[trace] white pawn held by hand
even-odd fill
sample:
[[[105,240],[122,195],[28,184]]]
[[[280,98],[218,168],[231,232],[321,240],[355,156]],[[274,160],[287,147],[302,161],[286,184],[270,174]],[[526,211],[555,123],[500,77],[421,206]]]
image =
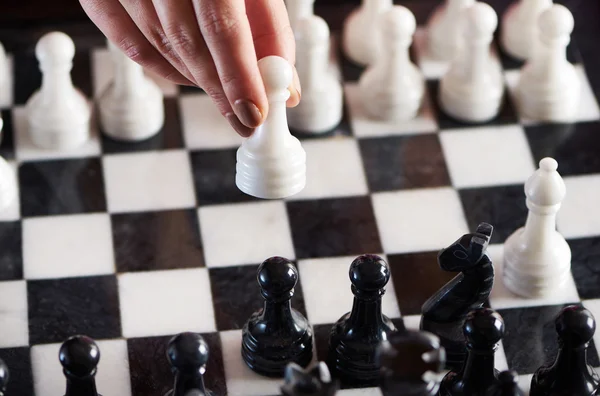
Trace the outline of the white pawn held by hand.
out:
[[[487,4],[482,2],[478,2],[465,10],[462,16],[462,33],[464,37],[461,55],[454,58],[447,73],[443,77],[440,84],[440,94],[439,99],[442,109],[453,118],[466,122],[485,122],[495,117],[499,112],[504,93],[504,82],[501,69],[498,63],[492,59],[490,46],[498,21],[495,11]]]
[[[79,146],[88,140],[90,136],[90,128],[91,106],[86,97],[73,85],[70,74],[75,53],[75,45],[69,36],[60,32],[53,32],[47,34],[40,39],[36,46],[36,55],[43,75],[41,89],[35,92],[26,104],[29,133],[33,144],[41,148],[50,149],[70,149]]]
[[[420,71],[410,60],[409,50],[416,27],[416,21],[414,15],[406,8],[402,6],[395,6],[383,14],[380,20],[383,47],[383,51],[375,63],[366,70],[359,81],[360,96],[362,101],[362,106],[371,118],[389,121],[403,121],[415,118],[422,104],[425,88],[424,79]]]
[[[113,139],[125,141],[137,141],[146,139],[158,133],[164,124],[164,108],[162,91],[151,79],[144,75],[143,67],[131,60],[115,46],[111,44],[109,46],[113,60],[115,75],[114,80],[101,95],[99,99],[99,105],[100,120],[103,132]]]
[[[525,183],[526,204],[529,210],[525,226],[517,230],[506,239],[504,246],[504,261],[503,280],[506,287],[515,294],[530,298],[543,297],[556,292],[563,286],[570,275],[571,251],[569,246],[562,235],[556,231],[556,215],[566,194],[566,188],[563,180],[557,171],[558,163],[553,159],[548,157],[540,161],[539,168]]]
[[[390,9],[393,5],[393,0],[362,0],[361,6],[349,15],[344,24],[342,43],[342,47],[345,55],[352,61],[357,64],[365,66],[371,64],[377,57],[381,50],[381,40],[379,28],[379,23],[381,14]]]
[[[567,61],[566,52],[574,26],[573,16],[567,8],[561,5],[555,4],[540,15],[538,23],[539,29],[539,39],[534,53],[522,69],[516,91],[517,104],[522,117],[533,120],[551,122],[572,122],[577,114],[580,96],[581,83],[574,66]]]
[[[256,129],[252,136],[245,140],[237,152],[236,179],[236,184],[241,191],[252,196],[265,199],[278,199],[287,197],[297,194],[304,188],[306,181],[306,154],[298,139],[291,135],[287,124],[286,109],[286,102],[290,95],[287,87],[291,84],[293,76],[292,67],[288,61],[278,56],[269,56],[259,60],[258,65],[264,84],[269,103],[269,109],[267,117],[263,124]]]
[[[510,6],[504,15],[502,20],[501,39],[501,44],[505,52],[517,59],[522,60],[528,59],[533,52],[538,38],[538,20],[541,13],[552,6],[552,0],[520,0]]]
[[[445,0],[444,4],[440,5],[434,12],[427,25],[428,47],[429,53],[434,59],[449,61],[453,59],[457,54],[461,46],[462,39],[460,22],[463,11],[475,3],[475,0]]]
[[[297,22],[295,33],[296,41],[296,66],[299,78],[302,83],[302,99],[296,107],[287,109],[288,124],[292,128],[301,132],[318,134],[330,131],[341,122],[343,111],[343,92],[341,83],[329,69],[330,39],[330,32],[326,22],[320,17],[311,15]]]

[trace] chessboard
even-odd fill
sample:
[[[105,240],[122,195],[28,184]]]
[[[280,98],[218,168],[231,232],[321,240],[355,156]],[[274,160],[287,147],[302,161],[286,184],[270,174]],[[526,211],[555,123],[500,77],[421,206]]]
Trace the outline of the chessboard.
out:
[[[334,131],[322,136],[299,136],[307,155],[307,186],[300,194],[285,200],[264,201],[242,194],[235,185],[235,153],[241,142],[202,90],[176,86],[157,78],[165,96],[166,123],[159,135],[139,143],[120,143],[106,138],[96,125],[91,141],[68,153],[36,149],[27,136],[24,104],[41,82],[33,49],[40,30],[6,41],[10,63],[10,88],[0,96],[4,124],[0,153],[16,169],[20,199],[0,216],[0,356],[11,369],[7,395],[63,395],[65,382],[57,356],[60,344],[71,335],[84,334],[95,339],[102,353],[97,376],[98,391],[105,395],[162,396],[172,387],[173,377],[165,355],[167,342],[173,335],[187,330],[202,333],[210,348],[210,359],[205,376],[206,386],[218,395],[263,396],[279,394],[280,380],[260,377],[245,366],[240,356],[241,330],[249,315],[263,306],[255,276],[259,263],[276,254],[294,260],[300,275],[292,303],[314,326],[317,360],[326,359],[329,332],[333,323],[352,307],[348,268],[354,257],[364,253],[380,254],[389,264],[392,277],[383,300],[383,312],[397,323],[403,320],[407,328],[419,328],[421,304],[454,275],[438,268],[437,252],[485,221],[495,226],[488,252],[496,269],[496,283],[487,304],[504,318],[506,332],[496,356],[496,368],[516,370],[526,390],[534,370],[555,356],[557,347],[553,319],[565,304],[582,303],[600,320],[600,109],[600,59],[595,41],[600,32],[593,19],[599,7],[592,1],[567,1],[577,25],[567,53],[583,80],[578,121],[570,124],[540,124],[521,118],[508,93],[499,116],[484,125],[462,124],[443,114],[436,103],[439,80],[447,65],[428,58],[423,25],[436,1],[403,1],[414,12],[420,25],[410,54],[427,78],[427,99],[416,120],[393,124],[370,120],[361,108],[356,81],[363,70],[345,60],[338,47],[340,13],[328,8],[322,15],[331,23],[333,37],[332,66],[344,80],[345,112],[343,121]],[[566,287],[548,299],[525,299],[514,296],[502,285],[503,241],[523,224],[527,214],[523,184],[546,155],[556,159],[568,191],[556,224],[572,249],[572,275]],[[112,68],[103,37],[96,33],[72,36],[78,48],[72,73],[74,84],[93,101],[111,79]],[[509,93],[514,89],[521,64],[507,58],[496,45]],[[339,395],[378,395],[378,388],[343,389]],[[594,367],[600,367],[597,349],[592,345],[589,358]],[[499,15],[505,6],[495,2]]]

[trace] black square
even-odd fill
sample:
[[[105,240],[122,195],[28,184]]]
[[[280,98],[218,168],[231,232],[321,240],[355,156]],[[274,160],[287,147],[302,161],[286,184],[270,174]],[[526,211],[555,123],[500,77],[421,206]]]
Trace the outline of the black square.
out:
[[[457,120],[446,114],[442,109],[438,100],[439,96],[440,80],[427,80],[427,87],[429,91],[429,97],[433,98],[432,102],[435,112],[440,130],[479,127],[486,125],[496,126],[518,124],[519,122],[518,116],[509,94],[505,93],[499,113],[495,118],[485,123],[468,123]]]
[[[557,336],[554,323],[557,316],[565,305],[554,305],[552,306],[543,306],[498,310],[499,314],[503,317],[505,325],[505,333],[502,341],[509,368],[520,374],[532,374],[541,366],[551,362],[555,359],[558,348],[557,341]],[[595,367],[599,365],[597,352],[592,340],[588,353],[588,362]]]
[[[263,307],[264,300],[260,293],[260,288],[257,281],[258,264],[248,266],[238,266],[222,268],[211,268],[209,272],[217,330],[221,331],[241,329],[252,314]],[[306,317],[306,311],[300,279],[295,288],[294,296],[292,298],[292,307]]]
[[[525,132],[535,160],[539,162],[543,157],[552,157],[559,163],[559,173],[564,176],[600,173],[600,140],[598,136],[600,129],[600,121],[571,124],[545,124],[525,127]]]
[[[440,142],[437,134],[377,138],[360,140],[359,144],[370,191],[375,192],[414,188],[421,188],[447,186],[451,184]]]
[[[525,61],[518,60],[507,54],[499,43],[499,41],[497,47],[499,49],[500,59],[503,70],[508,70],[521,69],[525,65]],[[572,42],[567,46],[566,52],[567,60],[571,63],[577,63],[582,62],[582,58],[580,53],[576,48],[574,41],[570,41]]]
[[[600,261],[600,236],[580,239],[568,240],[572,255],[571,266],[571,270],[580,298],[585,300],[590,299],[596,299],[600,298],[600,267],[598,264]]]
[[[174,377],[166,355],[169,341],[173,336],[136,338],[127,340],[129,364],[131,378],[132,396],[163,396],[173,387]],[[204,378],[206,388],[210,390],[216,395],[227,395],[225,376],[220,338],[218,333],[201,334],[209,347],[209,357]]]
[[[84,334],[95,339],[104,339],[117,338],[121,336],[121,324],[117,280],[115,276],[97,276],[64,279],[28,281],[27,287],[28,297],[29,332],[31,344],[54,343],[62,342],[74,334]]]
[[[181,120],[178,102],[176,98],[164,98],[164,104],[165,118],[163,127],[157,134],[147,139],[133,143],[129,142],[118,141],[111,138],[102,133],[102,142],[103,152],[108,153],[114,153],[135,152],[168,149],[177,149],[183,147],[183,140],[182,135]]]
[[[22,239],[22,225],[20,221],[15,221],[13,222],[0,222],[0,239],[2,242],[2,248],[0,251],[0,281],[15,280],[23,279]]]
[[[423,252],[419,253],[388,255],[388,261],[390,268],[392,281],[400,310],[403,316],[410,315],[420,315],[422,306],[424,302],[444,285],[458,274],[444,271],[439,266],[437,260],[437,252]]]
[[[190,153],[197,203],[201,206],[205,205],[254,201],[259,200],[240,191],[235,182],[236,166],[236,149],[230,150],[196,151]]]
[[[5,159],[9,160],[14,159],[15,155],[14,136],[14,128],[12,112],[11,110],[6,109],[0,111],[0,116],[2,120],[1,136],[0,147],[0,155]]]
[[[116,264],[118,272],[161,270],[204,267],[204,261],[196,210],[173,210],[172,211],[146,212],[111,215],[113,240]]]
[[[100,158],[89,158],[28,162],[22,164],[19,168],[19,178],[21,198],[21,209],[23,217],[100,212],[106,212],[106,201],[104,187],[104,178]]]
[[[8,368],[9,374],[8,384],[6,394],[11,395],[25,396],[26,395],[34,395],[34,385],[31,360],[30,351],[30,347],[19,347],[17,348],[12,348],[0,349],[0,358],[4,361]]]
[[[469,229],[474,231],[479,223],[486,222],[494,226],[493,234],[490,243],[503,243],[507,237],[520,227],[524,226],[528,212],[525,202],[524,190],[522,185],[509,185],[505,186],[482,188],[475,188],[460,190],[459,193],[465,215],[467,219]]]
[[[365,197],[287,202],[287,210],[296,254],[297,258],[308,258],[356,255],[367,253],[379,253],[383,251],[381,245],[376,222],[370,197]]]

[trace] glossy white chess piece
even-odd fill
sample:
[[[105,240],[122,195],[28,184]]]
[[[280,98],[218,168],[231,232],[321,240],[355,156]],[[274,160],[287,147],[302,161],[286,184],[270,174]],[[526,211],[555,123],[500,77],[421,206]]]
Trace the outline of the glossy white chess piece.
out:
[[[316,0],[286,0],[286,6],[291,26],[295,33],[299,21],[313,14],[314,2]]]
[[[460,22],[463,11],[474,4],[476,0],[444,0],[446,1],[435,9],[427,25],[428,47],[429,54],[436,59],[448,61],[452,60],[460,48],[462,39]]]
[[[297,194],[306,186],[306,154],[298,139],[291,135],[287,124],[286,109],[286,102],[290,95],[287,87],[291,84],[293,76],[292,67],[288,61],[278,56],[269,56],[259,60],[258,65],[265,87],[269,103],[269,111],[265,122],[255,130],[252,136],[245,140],[237,152],[236,179],[236,184],[240,190],[249,195],[265,199],[276,199],[288,197]]]
[[[538,39],[538,19],[542,12],[552,6],[552,0],[521,0],[510,5],[502,19],[501,38],[500,42],[505,52],[515,58],[521,60],[525,60],[529,58]]]
[[[504,259],[503,280],[506,287],[515,294],[530,298],[543,297],[560,290],[570,276],[571,256],[571,250],[565,239],[556,229],[556,215],[566,194],[566,188],[563,180],[557,171],[558,163],[552,158],[546,157],[540,161],[539,168],[525,183],[526,204],[529,210],[525,226],[520,228],[507,238],[504,245]]]

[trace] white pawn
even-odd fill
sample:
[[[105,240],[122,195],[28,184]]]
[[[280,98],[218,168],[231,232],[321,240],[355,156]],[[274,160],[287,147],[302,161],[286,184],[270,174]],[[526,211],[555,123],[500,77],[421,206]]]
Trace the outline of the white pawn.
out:
[[[0,157],[0,211],[4,210],[11,205],[16,198],[17,194],[17,185],[16,176],[14,171],[12,167],[8,164],[4,158]],[[0,132],[3,128],[3,121],[0,117]]]
[[[506,53],[519,60],[525,60],[529,58],[532,53],[538,39],[538,20],[541,13],[552,6],[552,0],[520,0],[509,7],[502,20],[501,39],[501,44]]]
[[[297,25],[299,21],[313,14],[314,2],[316,0],[286,0],[286,6],[291,26],[294,32],[296,31]]]
[[[414,118],[420,109],[423,99],[425,88],[424,79],[420,71],[410,60],[409,50],[416,27],[416,21],[414,15],[405,7],[396,5],[385,13],[380,20],[383,46],[383,51],[377,61],[364,72],[359,81],[360,94],[363,107],[371,118],[389,121],[402,121]]]
[[[371,64],[377,57],[381,49],[381,40],[379,26],[380,16],[394,5],[392,0],[362,0],[361,6],[349,15],[344,24],[342,43],[342,47],[345,54],[349,59],[357,64],[365,66]]]
[[[491,56],[490,46],[498,21],[495,11],[487,3],[478,2],[465,10],[462,16],[462,32],[464,39],[461,55],[456,57],[452,62],[448,71],[441,80],[439,101],[444,112],[456,119],[465,122],[485,122],[493,118],[498,114],[504,94],[504,82],[501,69]]]
[[[427,25],[428,45],[429,54],[434,58],[440,60],[450,61],[456,56],[461,46],[462,39],[460,25],[461,16],[464,10],[474,4],[476,0],[445,0],[445,3],[439,6],[432,15]]]
[[[115,46],[111,44],[109,46],[113,61],[115,77],[113,81],[100,96],[98,105],[101,125],[104,133],[114,139],[126,141],[137,141],[146,139],[158,133],[164,124],[164,109],[162,92],[155,82],[145,76],[142,66],[131,60]]]
[[[522,69],[516,91],[517,104],[523,117],[532,120],[551,122],[571,122],[576,115],[579,103],[581,83],[573,65],[569,63],[566,57],[566,48],[570,41],[570,36],[574,27],[574,20],[572,15],[566,7],[555,4],[540,15],[539,22],[539,39],[534,53]]]
[[[557,171],[558,165],[554,159],[547,157],[540,161],[538,170],[529,178],[525,184],[526,203],[529,210],[525,226],[520,228],[507,238],[504,245],[504,263],[503,278],[505,286],[515,294],[526,297],[543,297],[556,292],[564,285],[569,276],[571,259],[571,250],[563,236],[556,231],[556,215],[566,194],[566,188],[563,180]]]
[[[236,184],[241,191],[252,196],[265,199],[276,199],[288,197],[297,194],[304,188],[306,181],[306,154],[298,139],[291,135],[287,124],[286,109],[286,102],[290,95],[287,87],[291,84],[293,76],[292,68],[289,62],[283,58],[276,56],[268,56],[260,60],[258,64],[269,102],[269,109],[267,117],[263,124],[256,129],[252,136],[245,140],[237,152],[236,179]]]
[[[62,32],[53,32],[45,35],[38,41],[35,51],[43,76],[41,89],[35,92],[28,101],[26,105],[29,133],[34,145],[47,149],[70,149],[79,146],[90,138],[90,126],[91,106],[85,96],[73,85],[70,73],[75,52],[75,46],[71,38]]]
[[[299,78],[302,83],[302,100],[296,107],[287,109],[288,123],[290,127],[296,130],[308,133],[324,133],[331,130],[341,122],[343,110],[343,91],[341,83],[329,69],[330,33],[327,23],[320,17],[314,15],[310,15],[298,22],[295,32],[296,42],[296,66]]]

